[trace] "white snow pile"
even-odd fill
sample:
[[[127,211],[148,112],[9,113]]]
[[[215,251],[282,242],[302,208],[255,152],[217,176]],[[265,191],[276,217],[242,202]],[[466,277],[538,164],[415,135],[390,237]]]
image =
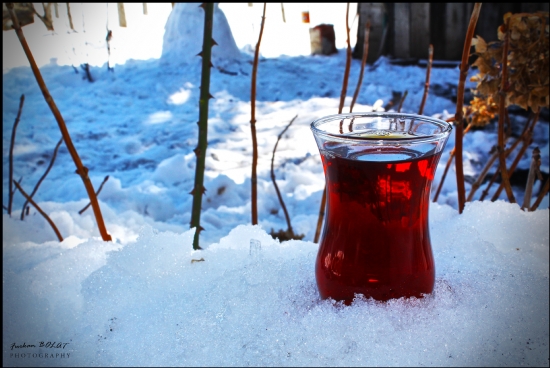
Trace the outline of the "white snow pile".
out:
[[[434,294],[423,299],[401,299],[382,303],[358,297],[351,307],[319,298],[313,272],[317,245],[302,241],[276,242],[259,226],[241,225],[204,251],[191,251],[193,229],[183,233],[161,232],[149,226],[143,227],[136,242],[125,245],[72,236],[63,242],[4,244],[3,255],[4,322],[3,364],[11,366],[80,365],[95,366],[150,365],[218,366],[222,365],[301,366],[307,365],[338,366],[370,365],[491,366],[548,365],[549,253],[548,210],[525,213],[505,202],[468,204],[462,216],[447,206],[431,205],[431,231],[437,274]],[[9,348],[13,345],[38,344],[39,340],[68,343],[64,349],[30,348]],[[66,353],[67,358],[47,359],[48,353]]]

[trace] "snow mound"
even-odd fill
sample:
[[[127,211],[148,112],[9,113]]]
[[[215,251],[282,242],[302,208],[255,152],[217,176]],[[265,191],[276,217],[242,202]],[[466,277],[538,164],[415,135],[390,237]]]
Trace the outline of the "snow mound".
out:
[[[198,59],[196,55],[202,51],[204,20],[204,10],[199,7],[201,3],[176,3],[166,23],[161,60],[166,61],[175,62],[179,63],[184,62],[190,62]],[[213,38],[218,45],[212,48],[212,61],[216,64],[220,64],[241,59],[241,53],[236,44],[227,20],[222,10],[215,4],[214,8],[213,31]]]

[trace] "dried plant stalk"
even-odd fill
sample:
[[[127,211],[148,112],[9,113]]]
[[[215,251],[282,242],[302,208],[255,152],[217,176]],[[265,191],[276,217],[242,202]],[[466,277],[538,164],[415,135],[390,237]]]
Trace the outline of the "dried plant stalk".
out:
[[[542,201],[549,190],[549,182],[550,178],[547,178],[544,185],[539,194],[534,204],[529,209],[529,211],[535,211],[538,207]]]
[[[294,233],[291,224],[290,218],[285,204],[276,181],[274,170],[274,159],[277,147],[279,142],[281,138],[288,129],[299,115],[295,115],[289,123],[278,136],[276,143],[274,147],[271,162],[271,178],[275,188],[280,203],[284,213],[287,224],[287,231],[290,236],[294,238]]]
[[[454,147],[450,152],[449,157],[447,162],[440,182],[438,186],[435,194],[433,200],[434,203],[437,202],[439,196],[441,191],[449,169],[453,160],[456,151],[456,147]],[[466,135],[469,130],[470,130],[471,126],[472,125],[468,125],[464,130],[463,135]]]
[[[20,98],[20,102],[18,112],[12,129],[12,133],[10,142],[9,161],[9,195],[7,211],[9,216],[11,217],[14,190],[12,185],[13,177],[13,152],[15,141],[16,129],[20,119],[25,98],[23,93]]]
[[[257,196],[257,172],[258,152],[256,132],[255,102],[256,94],[256,84],[259,55],[260,46],[264,28],[266,7],[266,3],[264,3],[261,26],[258,40],[255,51],[253,65],[251,84],[251,121],[250,121],[252,140],[252,162],[251,185],[251,210],[252,224],[255,225],[258,223]]]
[[[471,44],[481,7],[481,3],[475,3],[470,20],[466,36],[462,55],[460,71],[460,77],[458,86],[455,119],[456,123],[455,132],[455,163],[458,198],[458,209],[459,213],[463,212],[465,204],[465,188],[463,162],[463,135],[464,113],[463,108],[465,83],[469,67],[468,60],[470,53]]]
[[[509,27],[509,18],[506,22],[506,35],[503,49],[502,64],[502,75],[498,101],[499,107],[498,132],[498,139],[497,150],[499,154],[499,162],[502,182],[506,191],[507,196],[510,203],[514,203],[516,202],[514,197],[509,178],[508,171],[506,167],[506,161],[504,149],[504,127],[506,92],[508,88],[507,79],[507,73],[508,67],[507,63],[508,57],[509,40],[510,36]]]
[[[96,195],[97,197],[100,193],[104,185],[109,178],[109,175],[107,175],[102,182],[99,187],[96,193]],[[91,203],[88,203],[85,207],[80,210],[79,213],[81,216],[91,205]]]
[[[192,209],[190,227],[196,229],[193,242],[193,249],[197,250],[202,249],[199,244],[199,238],[200,234],[204,229],[200,223],[200,218],[202,203],[202,197],[205,192],[204,183],[204,178],[205,164],[207,145],[208,119],[209,99],[212,97],[209,91],[210,83],[212,47],[217,43],[212,39],[213,25],[214,3],[204,3],[200,5],[204,10],[205,15],[203,33],[203,43],[202,50],[198,55],[202,57],[202,66],[199,107],[198,136],[198,143],[194,151],[196,158],[194,185],[193,189],[190,193],[193,197]]]
[[[358,81],[353,97],[350,107],[350,114],[352,111],[355,103],[356,103],[360,89],[362,84],[366,62],[368,54],[369,39],[370,31],[371,24],[369,19],[366,23],[364,35],[363,55],[362,56],[361,67]]]
[[[45,218],[52,228],[56,234],[58,238],[59,241],[62,242],[63,238],[60,233],[53,221],[50,218],[38,205],[21,187],[14,179],[13,182],[17,188],[27,200],[30,203],[34,206],[41,215]]]
[[[498,151],[495,151],[491,156],[487,162],[485,166],[476,180],[472,185],[470,192],[467,198],[468,202],[473,200],[475,192],[479,189],[489,170],[498,156]],[[505,156],[508,157],[512,151],[516,148],[519,143],[525,139],[524,137],[529,128],[531,121],[531,117],[526,123],[522,132],[522,133],[518,139],[514,141],[510,148],[505,151]],[[488,190],[496,178],[498,172],[498,168],[490,182],[490,184],[486,190],[488,193]],[[510,135],[505,136],[505,143],[509,139]],[[483,197],[479,200],[481,200],[485,197]]]
[[[540,149],[537,147],[535,147],[532,153],[532,158],[528,175],[523,203],[521,209],[529,209],[531,205],[531,201],[532,191],[537,171],[541,164]]]
[[[427,68],[426,75],[426,79],[423,97],[421,103],[419,110],[418,115],[422,115],[424,109],[428,94],[430,83],[430,77],[433,60],[433,46],[431,43],[429,46],[429,55]]]
[[[350,40],[349,15],[349,3],[347,3],[346,18],[347,49],[346,52],[346,61],[341,93],[338,114],[341,114],[343,109],[347,88],[350,69],[352,53],[351,49]],[[316,230],[314,237],[314,241],[316,244],[319,240],[321,230],[323,221],[325,216],[326,200],[326,189],[327,191],[326,184],[325,185],[322,196],[317,225]]]
[[[45,178],[46,177],[53,166],[58,150],[60,146],[63,141],[62,137],[56,145],[52,157],[48,166],[46,170],[37,183],[34,188],[30,195],[30,198],[33,198],[37,191],[40,185]],[[28,205],[28,201],[26,201],[23,205],[20,217],[21,220],[23,220],[25,215],[25,209]]]
[[[93,187],[88,175],[88,169],[83,165],[77,152],[74,146],[63,118],[47,88],[29,47],[24,36],[13,8],[13,3],[6,3],[16,33],[27,57],[30,63],[31,68],[44,97],[52,112],[57,122],[63,137],[63,139],[74,162],[76,167],[76,172],[82,179],[91,202],[93,208],[99,231],[104,241],[111,241],[112,239],[106,230],[101,212]]]

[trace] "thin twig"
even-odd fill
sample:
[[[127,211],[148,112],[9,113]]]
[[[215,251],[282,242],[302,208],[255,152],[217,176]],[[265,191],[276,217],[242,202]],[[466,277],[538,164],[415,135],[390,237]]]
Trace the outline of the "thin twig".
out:
[[[542,201],[549,190],[549,180],[550,178],[547,178],[543,187],[539,193],[535,202],[529,209],[529,211],[535,211],[538,207]]]
[[[58,150],[63,141],[62,137],[56,145],[52,157],[48,166],[46,170],[35,186],[33,190],[30,195],[31,198],[33,198],[43,180],[44,180],[53,166]],[[25,209],[28,204],[28,201],[25,201],[24,205],[23,205],[20,217],[21,220],[23,220],[25,215],[24,212]]]
[[[435,194],[433,200],[434,203],[437,202],[440,193],[450,167],[456,152],[456,147],[454,147],[450,152],[449,157],[444,170],[442,177]],[[470,130],[471,126],[470,123],[464,130],[463,134],[466,135],[469,130]]]
[[[350,107],[350,114],[352,111],[355,103],[356,103],[360,89],[362,84],[364,73],[368,53],[369,39],[370,29],[371,25],[369,19],[366,23],[364,35],[364,39],[363,52],[360,72],[358,81],[353,97]]]
[[[9,190],[8,209],[7,207],[8,215],[11,217],[14,190],[12,185],[13,177],[13,152],[15,141],[16,129],[20,119],[25,98],[23,93],[20,98],[20,102],[18,112],[13,126],[10,144],[9,159]]]
[[[102,182],[99,187],[96,193],[96,195],[97,197],[100,193],[104,185],[109,178],[109,175],[107,175]],[[84,208],[79,211],[79,214],[82,215],[82,213],[86,211],[91,205],[91,203],[88,203]]]
[[[423,97],[421,103],[419,110],[418,115],[422,115],[424,109],[428,94],[430,83],[430,79],[431,69],[433,61],[433,46],[431,43],[429,46],[429,55],[427,68],[426,75],[426,79]]]
[[[455,164],[457,185],[458,201],[458,208],[459,214],[463,212],[465,204],[465,188],[463,162],[463,147],[464,113],[463,108],[465,84],[469,68],[468,61],[470,54],[471,43],[481,8],[481,3],[475,3],[470,20],[464,44],[460,69],[460,75],[457,94],[457,100],[455,116],[456,125],[455,134]]]
[[[523,203],[521,208],[523,210],[527,208],[528,210],[531,206],[531,201],[532,191],[537,171],[541,164],[540,149],[537,147],[535,147],[532,153],[532,158],[529,170],[528,176]]]
[[[403,95],[398,106],[397,113],[401,112],[402,107],[406,98],[408,94],[408,90],[406,90]]]
[[[347,89],[350,70],[351,63],[352,53],[350,42],[350,38],[349,17],[349,3],[347,3],[346,18],[346,29],[347,39],[346,60],[345,71],[343,80],[339,106],[338,114],[341,114],[343,110]]]
[[[258,223],[257,196],[257,172],[258,152],[256,132],[255,102],[256,96],[256,84],[259,55],[260,46],[264,28],[265,21],[266,3],[264,3],[261,26],[258,40],[255,51],[254,58],[251,82],[251,121],[250,121],[252,140],[252,162],[251,185],[251,210],[252,224],[255,225]]]
[[[274,171],[274,159],[277,147],[279,142],[281,138],[298,116],[296,114],[282,132],[278,135],[276,143],[274,147],[271,162],[271,178],[273,182],[280,203],[283,209],[285,217],[287,223],[288,231],[290,236],[294,236],[294,233],[291,224],[290,218],[285,204],[277,184]]]
[[[282,2],[281,4],[282,18],[284,23],[286,23],[286,20],[284,6]]]
[[[31,68],[44,97],[52,112],[57,122],[68,150],[76,166],[76,172],[82,179],[91,202],[99,231],[104,241],[112,241],[111,237],[107,232],[98,202],[91,182],[88,176],[88,169],[83,164],[73,144],[69,133],[63,118],[47,88],[22,31],[16,14],[13,9],[14,3],[6,3],[7,8],[13,23],[13,27],[17,35],[30,64]]]
[[[346,61],[341,93],[338,114],[341,114],[344,106],[345,99],[347,88],[350,69],[352,53],[351,49],[350,40],[349,15],[349,3],[347,3],[346,18],[347,49],[346,54]],[[316,230],[314,237],[314,241],[316,244],[319,240],[322,225],[325,215],[326,200],[327,194],[327,188],[325,183],[325,185],[322,196],[317,225]]]
[[[507,79],[507,74],[508,68],[507,64],[508,56],[510,34],[509,25],[509,18],[506,21],[506,33],[504,43],[502,61],[502,71],[499,95],[499,102],[498,139],[497,150],[499,154],[499,162],[502,182],[506,191],[507,196],[510,203],[515,203],[516,201],[514,197],[509,178],[509,174],[506,165],[506,161],[504,149],[504,124],[506,104],[506,91],[508,90],[509,86]]]
[[[28,201],[30,203],[34,206],[37,210],[48,222],[56,234],[60,242],[62,242],[63,238],[60,233],[56,226],[50,218],[38,205],[31,197],[27,194],[15,180],[13,180],[13,182],[17,188]]]

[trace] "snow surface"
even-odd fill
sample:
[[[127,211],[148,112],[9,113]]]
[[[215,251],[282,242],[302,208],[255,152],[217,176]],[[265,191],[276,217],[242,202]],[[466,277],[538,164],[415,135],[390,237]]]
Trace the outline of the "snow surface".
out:
[[[260,155],[258,186],[259,226],[250,225],[250,167],[251,163],[250,106],[251,46],[235,32],[236,41],[219,45],[219,55],[233,55],[235,43],[243,52],[238,59],[219,59],[212,71],[208,153],[202,217],[201,251],[192,251],[193,229],[189,230],[192,185],[194,173],[200,77],[200,58],[175,61],[165,55],[196,55],[189,45],[167,40],[162,50],[151,48],[151,60],[118,59],[113,73],[105,65],[90,68],[95,81],[91,84],[72,68],[81,61],[60,58],[40,68],[96,189],[106,175],[110,176],[99,197],[106,226],[114,242],[101,242],[91,210],[77,214],[87,203],[85,190],[65,147],[61,147],[54,166],[34,197],[57,225],[65,240],[59,243],[49,225],[33,208],[23,222],[18,219],[24,199],[16,192],[12,217],[3,214],[3,366],[209,365],[448,365],[549,366],[549,258],[548,195],[536,212],[528,213],[505,201],[468,203],[462,216],[456,212],[456,179],[450,170],[438,202],[430,206],[430,228],[436,267],[436,290],[431,297],[379,303],[359,298],[349,307],[318,297],[313,267],[318,245],[312,243],[324,179],[320,158],[309,125],[313,119],[337,112],[345,58],[344,50],[333,56],[289,56],[282,45],[277,55],[273,44],[259,63],[256,113]],[[14,146],[14,177],[30,192],[47,167],[60,132],[28,66],[16,67],[18,44],[6,42],[14,32],[4,32],[3,115],[3,204],[7,204],[9,141],[21,94],[25,94],[25,103]],[[402,111],[415,113],[421,101],[426,69],[416,66],[396,66],[384,58],[367,68],[355,111],[383,110],[394,92],[409,92]],[[454,113],[454,102],[434,91],[456,86],[458,68],[434,68],[425,114],[446,119]],[[267,232],[287,228],[269,176],[271,153],[278,134],[296,114],[297,119],[279,143],[275,161],[275,173],[296,232],[305,234],[304,241],[274,241]],[[477,176],[497,138],[494,126],[465,135],[465,175]],[[542,152],[542,170],[548,172],[548,122],[541,121],[536,127],[534,141],[519,167],[528,168],[532,148],[538,145]],[[192,34],[201,25],[200,12],[191,12],[188,4],[177,4],[171,17],[194,14],[186,30],[179,21],[168,27],[165,33]],[[43,36],[37,32],[29,34],[31,49],[44,41],[79,45],[82,39],[62,34]],[[438,183],[455,139],[451,134],[433,184]],[[348,92],[351,97],[359,72],[359,61],[353,59]],[[39,348],[39,341],[69,342],[64,349]],[[59,49],[38,48],[37,59],[49,60]],[[239,29],[234,16],[227,12],[230,29]],[[37,348],[11,348],[12,344],[35,344]],[[157,43],[162,44],[163,32],[153,33]],[[45,353],[67,354],[71,357],[46,357]],[[218,18],[222,18],[228,3],[218,8]],[[519,202],[522,198],[523,188],[514,188]]]

